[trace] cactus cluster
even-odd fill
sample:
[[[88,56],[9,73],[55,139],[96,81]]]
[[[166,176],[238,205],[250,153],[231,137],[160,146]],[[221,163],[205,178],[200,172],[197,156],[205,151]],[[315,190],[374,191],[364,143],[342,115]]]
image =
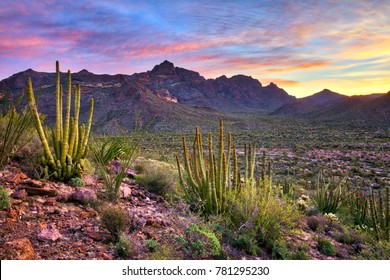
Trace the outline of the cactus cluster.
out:
[[[385,197],[383,194],[383,190],[379,190],[376,197],[372,189],[371,192],[369,202],[369,215],[371,220],[371,224],[376,236],[378,240],[383,239],[390,241],[390,187],[386,187],[385,192]]]
[[[369,194],[365,193],[362,191],[358,191],[351,194],[348,199],[348,206],[354,218],[354,223],[360,226],[371,228],[375,236],[378,240],[382,239],[390,241],[390,187],[386,187],[386,190],[379,190],[376,193],[372,188]]]
[[[226,208],[226,198],[228,190],[239,190],[241,185],[248,187],[253,187],[261,185],[261,182],[255,178],[256,150],[255,144],[244,146],[244,171],[242,176],[239,172],[238,162],[237,148],[232,145],[232,137],[231,133],[227,133],[227,144],[225,148],[225,135],[223,122],[220,118],[218,151],[214,154],[213,145],[213,137],[210,131],[208,135],[208,156],[203,149],[202,136],[197,126],[195,130],[195,135],[191,156],[187,144],[185,136],[182,140],[185,176],[183,176],[179,157],[177,155],[177,161],[181,186],[187,186],[187,191],[196,203],[200,204],[203,214],[207,215],[225,212]]]
[[[74,177],[80,177],[84,168],[84,161],[86,157],[88,149],[88,141],[92,122],[92,118],[94,106],[94,100],[90,99],[90,108],[88,121],[86,125],[84,124],[79,125],[80,99],[80,84],[72,86],[70,70],[68,71],[67,92],[65,114],[65,122],[63,119],[63,107],[62,103],[63,97],[63,90],[60,81],[60,75],[59,64],[57,60],[56,65],[56,119],[55,128],[48,132],[44,130],[40,119],[33,91],[31,78],[28,79],[27,86],[27,96],[29,106],[33,114],[36,128],[41,141],[44,153],[40,160],[40,164],[44,167],[44,175],[49,178],[62,181],[68,180]],[[70,118],[71,108],[71,103],[72,89],[74,93],[74,116]],[[52,150],[50,147],[48,139],[51,133]]]

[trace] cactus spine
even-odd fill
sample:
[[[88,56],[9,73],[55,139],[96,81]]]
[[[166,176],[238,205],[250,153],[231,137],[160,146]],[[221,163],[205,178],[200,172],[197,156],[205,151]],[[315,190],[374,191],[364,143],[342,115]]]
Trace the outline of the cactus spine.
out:
[[[94,100],[90,99],[90,109],[87,127],[78,124],[79,120],[80,104],[80,85],[73,86],[74,96],[74,118],[70,117],[71,107],[71,99],[72,91],[71,74],[68,70],[67,93],[65,112],[65,123],[63,117],[63,103],[62,105],[63,93],[62,86],[60,83],[60,75],[59,64],[57,60],[56,65],[56,118],[55,127],[52,131],[53,150],[50,149],[39,115],[34,96],[31,80],[29,77],[27,84],[27,95],[29,106],[34,116],[35,125],[44,150],[44,154],[41,161],[45,171],[45,175],[61,181],[67,180],[73,177],[80,177],[84,167],[84,160],[86,156],[88,140],[91,128],[94,105]]]

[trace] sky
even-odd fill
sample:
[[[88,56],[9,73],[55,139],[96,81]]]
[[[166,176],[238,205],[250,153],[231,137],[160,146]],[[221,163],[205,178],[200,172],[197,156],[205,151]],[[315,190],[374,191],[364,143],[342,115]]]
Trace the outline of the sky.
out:
[[[76,72],[86,69],[93,73],[130,74],[151,70],[153,66],[167,60],[173,62],[176,66],[196,71],[206,78],[215,78],[222,75],[230,76],[242,74],[258,79],[264,86],[274,82],[290,94],[299,97],[307,96],[326,88],[348,95],[389,92],[390,88],[390,15],[390,1],[361,0],[283,1],[274,0],[240,1],[176,1],[172,0],[160,1],[93,0],[89,1],[36,0],[0,0],[0,81],[16,73],[31,68],[37,71],[54,72],[56,59],[60,61],[61,70]]]

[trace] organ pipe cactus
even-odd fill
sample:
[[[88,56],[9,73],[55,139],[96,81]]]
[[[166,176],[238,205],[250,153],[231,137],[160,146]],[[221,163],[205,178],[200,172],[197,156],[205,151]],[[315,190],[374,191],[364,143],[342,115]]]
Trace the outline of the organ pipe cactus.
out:
[[[80,85],[72,86],[70,70],[67,74],[68,78],[67,85],[67,94],[65,112],[65,123],[63,119],[63,91],[60,78],[59,64],[57,60],[56,65],[56,120],[54,129],[51,132],[53,148],[49,147],[48,135],[44,130],[39,115],[34,95],[31,79],[29,78],[27,84],[27,95],[29,106],[33,114],[36,128],[41,141],[44,153],[41,158],[40,163],[44,168],[45,177],[53,178],[60,181],[66,181],[73,177],[80,177],[84,168],[84,162],[87,152],[88,142],[92,121],[94,106],[94,99],[90,99],[90,104],[89,117],[86,126],[83,124],[79,125],[80,99]],[[71,105],[72,87],[74,93],[74,115],[71,119]]]
[[[186,187],[187,192],[195,203],[201,204],[204,215],[223,213],[226,209],[226,200],[227,192],[231,189],[239,189],[241,182],[241,177],[238,167],[238,162],[237,149],[232,146],[232,137],[230,133],[227,134],[228,142],[225,148],[225,137],[223,121],[220,119],[218,150],[215,154],[213,150],[213,139],[211,131],[208,135],[208,155],[205,155],[203,149],[202,136],[197,126],[195,130],[195,135],[191,156],[187,144],[186,137],[182,138],[185,177],[182,171],[179,157],[177,155],[177,161],[181,185]],[[255,160],[255,146],[245,146],[245,174],[243,178],[245,186],[255,185],[256,181],[254,178]]]

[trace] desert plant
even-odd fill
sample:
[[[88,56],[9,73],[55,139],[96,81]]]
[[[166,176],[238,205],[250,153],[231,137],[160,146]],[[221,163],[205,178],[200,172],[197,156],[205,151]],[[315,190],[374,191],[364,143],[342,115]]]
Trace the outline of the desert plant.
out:
[[[69,185],[76,187],[81,187],[85,186],[85,184],[84,180],[78,177],[73,177],[75,178],[71,178],[69,181]]]
[[[377,240],[383,239],[389,241],[390,241],[390,187],[386,187],[385,192],[385,197],[383,197],[383,191],[379,190],[376,197],[372,189],[369,198],[369,212],[370,222],[375,233]]]
[[[273,192],[266,192],[263,188],[255,187],[245,186],[235,193],[234,192],[230,193],[227,200],[229,207],[227,214],[231,222],[233,229],[241,231],[243,230],[255,237],[258,243],[267,243],[278,239],[285,234],[286,234],[296,225],[296,221],[300,215],[298,211],[290,204]]]
[[[107,197],[109,201],[116,202],[118,198],[120,185],[125,177],[127,171],[130,167],[134,159],[140,143],[138,135],[134,135],[130,140],[125,137],[116,137],[106,140],[102,143],[93,139],[89,145],[93,159],[96,164],[100,176],[103,180],[104,186],[107,192]],[[107,153],[114,154],[118,156],[121,155],[119,169],[114,173],[110,165],[112,161],[106,162],[112,156],[108,156]]]
[[[185,236],[178,240],[183,243],[183,251],[189,255],[193,258],[203,258],[218,257],[221,253],[222,248],[217,238],[214,233],[208,230],[203,227],[198,226],[194,224],[192,224],[186,229]]]
[[[213,137],[210,131],[208,135],[208,156],[206,156],[203,150],[202,136],[198,127],[195,130],[195,135],[191,157],[187,147],[186,138],[182,137],[184,164],[185,173],[183,176],[179,157],[176,156],[179,173],[180,183],[185,189],[191,204],[200,206],[202,213],[206,215],[222,213],[226,211],[226,202],[227,192],[232,189],[237,189],[241,182],[242,177],[246,185],[254,185],[256,181],[254,176],[256,149],[254,144],[245,146],[244,171],[244,176],[240,175],[238,167],[238,159],[236,147],[232,147],[232,137],[231,132],[227,134],[228,143],[227,144],[227,151],[225,151],[225,135],[223,122],[220,118],[218,152],[215,156],[213,149]]]
[[[174,192],[175,175],[173,168],[168,164],[156,161],[149,161],[145,163],[145,168],[144,172],[140,175],[136,177],[137,181],[144,187],[149,191],[156,194],[164,196],[164,197]]]
[[[0,169],[2,169],[9,159],[14,149],[17,145],[22,135],[25,133],[28,128],[32,126],[34,120],[30,111],[25,109],[20,113],[16,112],[16,107],[19,102],[20,97],[15,104],[8,109],[4,115],[0,111]]]
[[[124,258],[132,257],[135,253],[133,250],[132,245],[129,240],[126,236],[125,234],[121,234],[116,244],[115,249],[116,252],[119,257]]]
[[[232,247],[245,252],[253,256],[257,256],[260,252],[260,249],[255,239],[252,235],[244,233],[245,234],[239,234],[231,243]]]
[[[316,216],[311,216],[307,218],[307,224],[311,230],[315,232],[316,231],[321,227],[323,221],[322,221],[320,217]]]
[[[152,239],[148,239],[144,242],[146,243],[146,247],[148,248],[149,252],[155,252],[159,249],[160,245],[156,240]]]
[[[341,185],[341,181],[337,182],[330,183],[326,184],[323,176],[321,172],[318,175],[317,184],[317,188],[315,196],[313,201],[317,210],[323,214],[328,213],[336,213],[345,197],[344,192]]]
[[[126,211],[120,208],[109,206],[105,208],[104,208],[101,213],[101,220],[102,224],[112,235],[115,239],[118,239],[121,233],[123,233],[129,226],[129,219],[128,215]]]
[[[272,250],[272,259],[277,260],[290,260],[292,259],[292,255],[291,253],[284,242],[277,242],[273,245]]]
[[[6,190],[3,186],[0,186],[0,210],[2,210],[10,206],[11,203],[10,200],[9,196]]]
[[[56,65],[56,120],[55,127],[51,132],[52,141],[53,145],[52,149],[49,147],[48,134],[44,131],[38,111],[33,91],[31,77],[27,82],[27,97],[29,106],[33,114],[36,128],[45,154],[41,158],[41,164],[44,168],[46,177],[52,178],[56,180],[65,181],[71,178],[81,176],[84,166],[84,160],[87,154],[88,148],[88,141],[92,122],[92,118],[94,106],[94,99],[90,99],[90,108],[88,121],[86,126],[83,124],[79,126],[80,98],[81,93],[80,84],[73,86],[74,96],[74,117],[70,118],[71,108],[71,99],[72,91],[71,74],[68,70],[67,92],[65,116],[65,123],[63,119],[63,108],[62,103],[63,91],[60,82],[60,75],[59,64],[57,60]]]
[[[148,260],[175,260],[180,259],[174,247],[170,245],[166,244],[160,245],[162,246],[157,247],[156,251],[152,252],[148,255]]]
[[[327,256],[332,256],[336,255],[336,251],[333,244],[332,245],[331,241],[323,237],[319,237],[317,243],[317,247],[319,251]]]

